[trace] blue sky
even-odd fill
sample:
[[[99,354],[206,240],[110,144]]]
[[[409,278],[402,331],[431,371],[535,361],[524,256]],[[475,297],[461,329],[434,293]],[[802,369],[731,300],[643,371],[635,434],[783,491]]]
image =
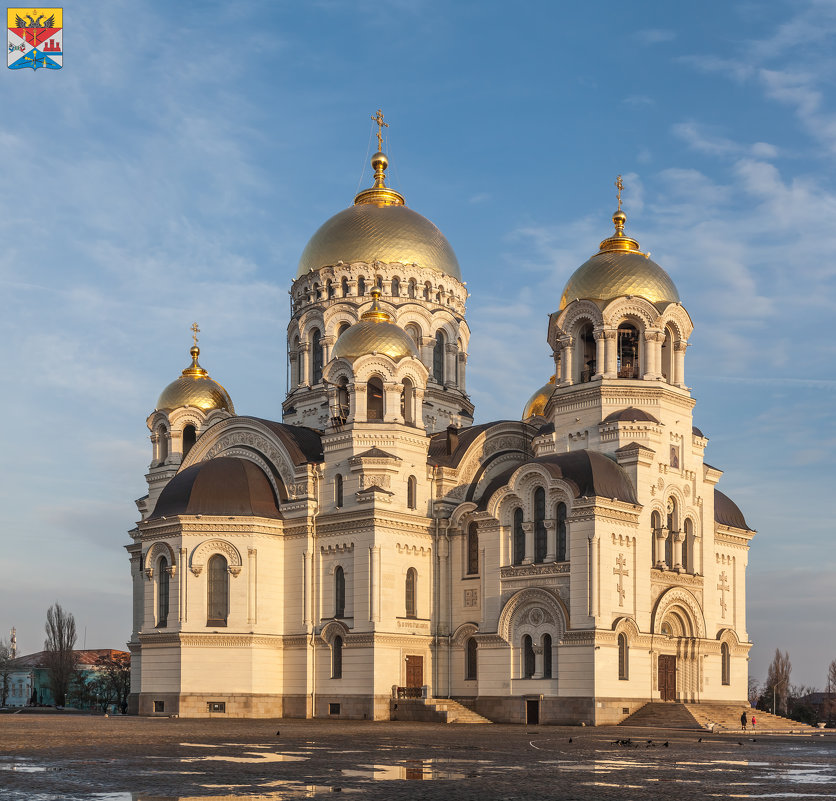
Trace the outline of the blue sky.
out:
[[[0,484],[0,634],[16,624],[22,651],[40,650],[46,609],[55,599],[74,612],[88,647],[121,647],[130,631],[130,584],[125,551],[151,453],[144,422],[161,390],[188,363],[189,324],[200,321],[203,366],[230,391],[238,412],[277,419],[285,389],[287,291],[307,238],[369,182],[370,115],[380,106],[387,116],[391,182],[414,208],[437,223],[455,248],[471,293],[468,380],[479,421],[518,416],[527,397],[551,375],[545,325],[567,278],[611,231],[615,175],[624,174],[627,229],[672,276],[696,325],[685,373],[696,399],[695,422],[710,438],[706,459],[726,471],[720,486],[739,503],[757,533],[749,559],[751,675],[762,679],[776,646],[791,652],[794,682],[821,686],[836,649],[833,497],[836,232],[836,2],[580,3],[405,0],[233,3],[64,2],[64,69],[0,73],[2,173],[0,255],[3,480]]]

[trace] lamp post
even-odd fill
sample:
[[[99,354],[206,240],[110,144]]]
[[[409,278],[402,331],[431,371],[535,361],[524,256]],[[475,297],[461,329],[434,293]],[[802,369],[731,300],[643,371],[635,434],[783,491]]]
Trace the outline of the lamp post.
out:
[[[786,678],[776,682],[773,686],[773,704],[772,713],[776,715],[776,692],[777,686],[781,686],[779,685],[784,684],[789,680]]]

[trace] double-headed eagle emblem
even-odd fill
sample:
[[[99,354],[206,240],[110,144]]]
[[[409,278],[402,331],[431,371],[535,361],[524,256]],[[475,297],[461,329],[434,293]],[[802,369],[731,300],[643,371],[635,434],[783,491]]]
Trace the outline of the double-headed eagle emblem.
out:
[[[54,28],[55,14],[51,15],[42,25],[41,21],[47,16],[44,14],[39,15],[36,19],[30,14],[23,15],[29,19],[28,25],[22,16],[16,14],[16,27],[21,28]]]

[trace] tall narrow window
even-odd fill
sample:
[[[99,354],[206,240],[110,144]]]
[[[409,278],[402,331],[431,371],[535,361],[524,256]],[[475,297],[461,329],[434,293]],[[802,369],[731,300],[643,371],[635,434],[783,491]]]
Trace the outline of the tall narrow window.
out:
[[[345,421],[349,415],[350,405],[349,395],[347,383],[347,379],[344,377],[339,380],[336,393],[337,401],[337,416],[343,421]]]
[[[413,476],[409,476],[407,484],[407,503],[409,509],[417,509],[417,479]]]
[[[730,650],[728,644],[724,642],[721,645],[721,657],[722,663],[721,667],[722,685],[730,685]]]
[[[335,571],[335,618],[343,618],[345,615],[345,577],[343,568],[339,565]]]
[[[444,361],[445,339],[443,331],[437,331],[435,338],[435,342],[433,350],[433,377],[437,383],[444,385]]]
[[[416,282],[414,279],[410,279],[408,285],[408,297],[412,299],[416,298]]]
[[[632,324],[623,324],[618,327],[617,334],[617,366],[619,378],[638,379],[640,374],[639,355],[639,332]]]
[[[472,575],[478,574],[479,570],[479,543],[477,525],[474,521],[469,526],[468,532],[467,545],[467,574]]]
[[[407,618],[417,618],[417,571],[413,568],[409,568],[406,575],[405,590],[405,606]]]
[[[207,626],[227,626],[229,606],[228,589],[228,580],[229,576],[227,560],[219,554],[215,554],[209,560],[207,566]]]
[[[341,280],[341,291],[342,297],[348,297],[349,293],[349,289],[348,278],[344,276]]]
[[[550,634],[544,634],[542,639],[543,655],[543,678],[552,678],[553,671],[552,664],[552,639]]]
[[[561,502],[557,504],[556,517],[556,532],[557,542],[556,557],[558,562],[568,561],[567,538],[567,527],[566,523],[567,511],[566,503]]]
[[[455,373],[455,383],[457,387],[461,387],[461,373],[460,364],[462,356],[462,344],[460,338],[457,342],[457,350],[454,361]]]
[[[358,296],[364,296],[366,291],[365,279],[363,276],[359,276],[357,282],[357,292]]]
[[[157,431],[157,439],[158,459],[159,463],[163,463],[168,456],[168,434],[167,430],[164,426],[160,426]]]
[[[372,421],[382,421],[384,417],[384,407],[383,386],[381,381],[378,377],[374,377],[368,380],[367,389],[367,420]]]
[[[414,414],[413,410],[414,404],[414,388],[412,382],[407,378],[403,378],[403,387],[401,395],[401,414],[406,425],[414,425]]]
[[[391,284],[391,297],[400,297],[400,281],[397,277],[393,277]]]
[[[423,291],[423,296],[425,300],[429,301],[431,298],[431,285],[426,281]]]
[[[532,638],[528,635],[524,635],[522,639],[523,663],[523,678],[530,678],[534,676],[535,670],[535,655]]]
[[[323,354],[321,342],[321,335],[319,329],[314,329],[311,335],[312,382],[313,386],[322,382]]]
[[[182,440],[183,444],[182,447],[183,448],[182,455],[184,459],[196,442],[196,431],[194,425],[186,425],[183,430]]]
[[[652,511],[651,517],[652,555],[653,553],[652,564],[655,566],[661,561],[662,557],[658,552],[658,540],[661,527],[661,516],[658,511]]]
[[[341,474],[337,474],[335,478],[335,504],[338,508],[343,506],[343,477]]]
[[[525,557],[525,533],[523,529],[523,510],[519,508],[514,511],[513,534],[513,564],[522,564]]]
[[[473,637],[469,637],[466,643],[465,658],[465,680],[477,680],[477,640]]]
[[[331,279],[328,279],[326,283],[327,293],[327,298],[330,299],[334,298],[335,292],[333,282]]]
[[[674,567],[673,558],[673,540],[678,527],[676,502],[672,497],[667,500],[667,534],[665,542],[665,554],[664,558],[667,568],[670,569]]]
[[[298,336],[295,336],[293,343],[293,350],[296,356],[295,360],[291,360],[291,382],[294,387],[299,386],[302,382],[303,378],[302,367],[302,354],[300,350],[300,341]]]
[[[158,573],[158,585],[157,589],[158,593],[157,604],[157,627],[163,628],[167,626],[167,619],[169,612],[169,582],[168,563],[166,558],[163,555],[158,561],[157,567]]]
[[[620,633],[618,636],[618,676],[619,680],[628,680],[629,676],[628,645],[626,634]]]
[[[686,518],[684,525],[684,531],[685,535],[682,544],[681,564],[684,572],[693,572],[690,555],[693,547],[693,522],[690,518]]]
[[[342,637],[336,636],[333,641],[332,646],[332,679],[338,679],[342,678],[342,656],[343,642]]]
[[[545,491],[542,487],[538,487],[535,491],[534,496],[534,563],[542,563],[545,559],[547,551],[547,536],[545,524]]]

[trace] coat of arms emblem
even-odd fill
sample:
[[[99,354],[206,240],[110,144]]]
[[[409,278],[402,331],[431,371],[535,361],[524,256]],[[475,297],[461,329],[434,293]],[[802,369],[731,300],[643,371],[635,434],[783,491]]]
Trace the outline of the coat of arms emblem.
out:
[[[37,68],[61,69],[63,64],[63,12],[62,8],[8,8],[7,15],[8,39],[8,68],[13,69]]]

